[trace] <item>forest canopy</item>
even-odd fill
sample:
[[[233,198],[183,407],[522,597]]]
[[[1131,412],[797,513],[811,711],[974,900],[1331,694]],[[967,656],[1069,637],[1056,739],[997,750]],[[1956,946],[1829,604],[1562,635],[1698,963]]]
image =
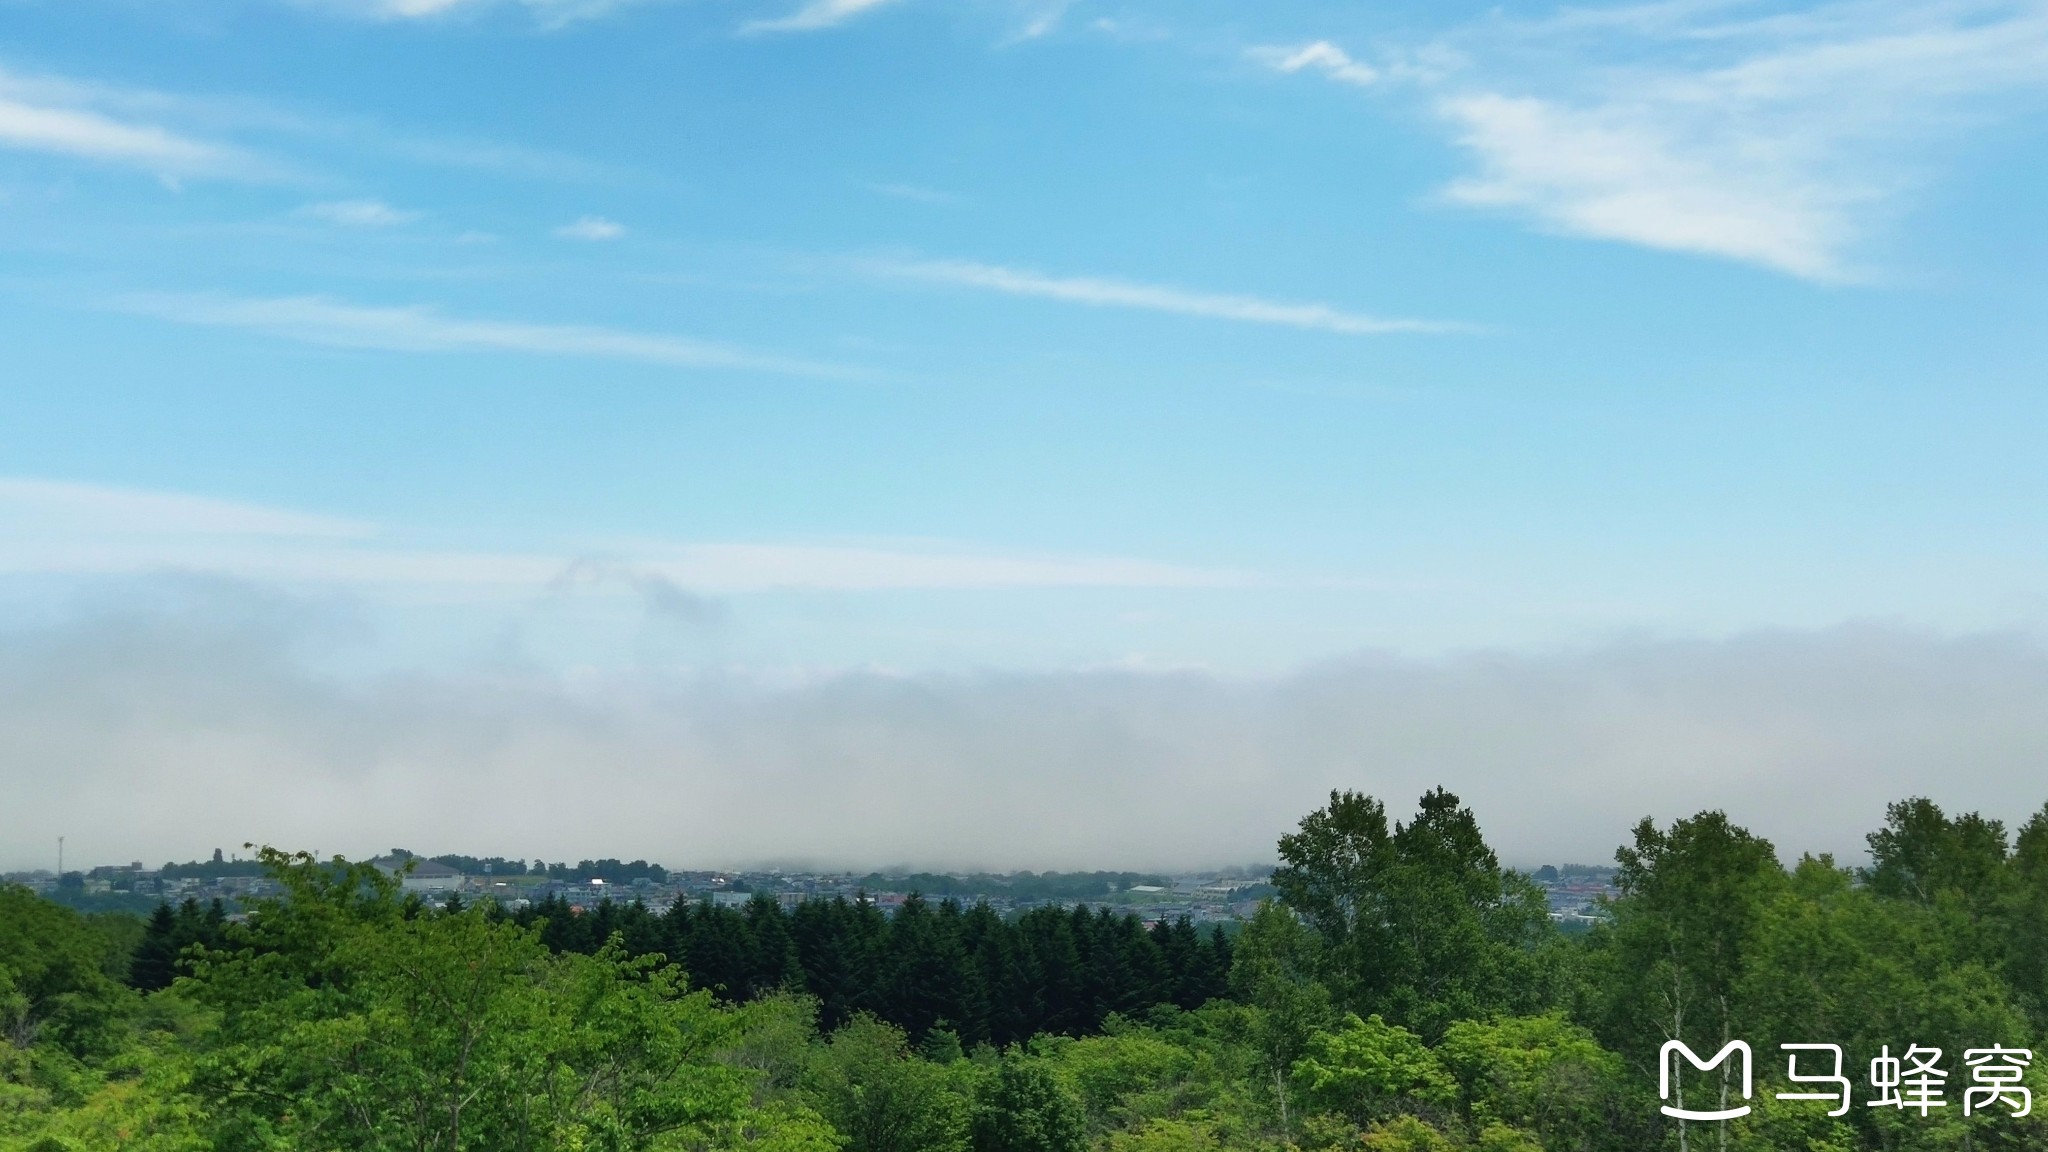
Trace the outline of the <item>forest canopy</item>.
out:
[[[1040,906],[1012,918],[935,892],[909,898],[891,915],[865,899],[646,907],[424,903],[375,865],[264,849],[256,862],[282,889],[238,918],[217,905],[160,906],[149,919],[77,913],[18,887],[0,888],[0,1150],[724,1150],[903,1152],[1176,1152],[1344,1148],[1407,1152],[1637,1152],[1644,1149],[2037,1149],[2048,1146],[2048,1118],[2029,1107],[2048,1084],[2032,1057],[2048,1028],[2048,808],[2017,830],[1917,798],[1891,805],[1864,869],[1809,855],[1792,860],[1718,811],[1636,827],[1614,856],[1615,897],[1589,933],[1558,932],[1532,879],[1500,864],[1469,807],[1439,788],[1399,820],[1375,797],[1339,791],[1280,841],[1276,893],[1235,935],[1089,908]],[[1731,1059],[1702,1068],[1666,1056],[1673,1040],[1704,1059],[1739,1041],[1755,1054],[1747,1093]],[[1713,1121],[1674,1119],[1669,1109],[1742,1113]]]

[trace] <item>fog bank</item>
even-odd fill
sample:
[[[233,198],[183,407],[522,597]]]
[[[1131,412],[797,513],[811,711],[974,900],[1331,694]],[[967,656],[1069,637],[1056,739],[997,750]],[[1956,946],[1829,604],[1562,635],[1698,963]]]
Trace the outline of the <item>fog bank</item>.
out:
[[[2018,822],[2048,798],[2048,650],[2023,636],[1942,637],[1877,626],[1750,634],[1716,641],[1622,641],[1570,650],[1477,653],[1429,661],[1362,652],[1265,679],[1122,671],[905,675],[851,672],[776,684],[734,673],[558,675],[531,670],[342,677],[313,670],[321,637],[285,602],[231,596],[62,618],[0,635],[0,865],[47,868],[61,833],[72,865],[189,858],[249,841],[359,855],[394,847],[563,859],[643,856],[676,867],[782,862],[851,867],[1158,868],[1272,860],[1274,840],[1336,787],[1373,791],[1403,814],[1423,790],[1441,782],[1470,802],[1504,860],[1520,864],[1606,861],[1635,820],[1721,807],[1792,855],[1808,850],[1855,856],[1889,800],[1916,793]]]

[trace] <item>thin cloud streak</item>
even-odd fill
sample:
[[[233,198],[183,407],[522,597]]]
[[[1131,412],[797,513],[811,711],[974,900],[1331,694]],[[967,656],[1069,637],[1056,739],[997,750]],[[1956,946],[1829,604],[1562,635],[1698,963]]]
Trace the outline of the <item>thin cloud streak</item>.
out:
[[[0,521],[17,540],[34,526],[63,529],[67,534],[104,533],[200,537],[288,537],[322,539],[363,539],[375,534],[374,526],[362,521],[188,494],[21,477],[0,477]]]
[[[583,183],[620,180],[624,173],[609,166],[574,156],[495,142],[415,136],[392,132],[369,124],[344,123],[321,126],[316,130],[419,165],[490,172],[525,179]]]
[[[1020,29],[1009,39],[1008,43],[1021,43],[1045,37],[1058,30],[1073,0],[1049,0],[1042,9],[1032,15]]]
[[[392,227],[416,221],[422,217],[418,212],[401,210],[377,200],[347,200],[309,204],[299,209],[296,214],[303,217],[343,227],[376,229]]]
[[[866,266],[877,273],[898,278],[953,285],[1099,307],[1125,308],[1186,316],[1357,335],[1409,333],[1449,333],[1471,331],[1470,326],[1452,322],[1380,317],[1339,310],[1320,303],[1281,302],[1240,295],[1200,293],[1171,287],[1092,277],[1055,277],[1007,267],[962,261],[918,261],[910,262],[871,262]]]
[[[825,378],[849,378],[857,373],[844,367],[770,356],[705,341],[600,327],[471,320],[445,316],[429,308],[364,306],[315,296],[252,298],[214,295],[133,295],[114,302],[122,310],[190,325],[245,329],[312,344],[404,352],[491,352],[617,360],[684,368],[723,369]]]
[[[170,570],[296,586],[335,586],[396,592],[431,592],[441,601],[489,601],[546,590],[575,561],[575,551],[460,551],[367,544],[345,547],[315,539],[252,539],[238,543],[189,535],[184,539],[148,539],[139,533],[98,533],[86,536],[47,534],[0,541],[0,574],[60,574],[64,576],[136,576]],[[818,543],[698,543],[661,546],[618,563],[701,594],[755,594],[759,592],[923,592],[1041,588],[1241,588],[1269,581],[1254,574],[1093,556],[1028,556],[962,549],[911,549]]]
[[[295,0],[302,4],[310,3],[338,14],[373,20],[422,20],[446,16],[459,11],[483,8],[515,0],[323,0]],[[542,27],[555,28],[580,20],[598,17],[625,6],[635,0],[516,0],[519,5],[529,9]]]
[[[580,182],[618,180],[623,172],[582,158],[492,141],[422,136],[392,130],[364,118],[311,114],[262,99],[192,95],[48,75],[24,75],[0,67],[0,121],[13,123],[12,135],[0,128],[0,145],[139,167],[156,174],[258,181],[316,182],[317,160],[284,161],[284,154],[302,154],[309,145],[390,157],[421,166],[487,171],[520,178]],[[262,139],[263,149],[230,140]]]
[[[1258,574],[1117,557],[1003,552],[942,541],[704,542],[638,541],[592,553],[583,542],[552,551],[466,551],[385,544],[378,526],[364,521],[187,494],[30,478],[0,478],[0,572],[104,576],[175,569],[232,578],[338,585],[441,587],[445,590],[539,589],[559,583],[565,565],[611,565],[700,592],[951,590],[1049,588],[1230,588],[1271,582]]]
[[[1291,74],[1310,69],[1336,82],[1362,87],[1374,85],[1382,79],[1378,70],[1353,59],[1341,48],[1326,39],[1293,48],[1267,47],[1256,48],[1251,51],[1252,58],[1279,72]]]
[[[530,593],[549,587],[577,558],[575,552],[486,552],[383,546],[368,541],[351,547],[292,533],[231,542],[200,533],[126,531],[58,532],[46,526],[39,534],[19,533],[0,544],[0,574],[111,576],[177,570],[300,586],[330,586],[419,591],[456,599]],[[1151,589],[1232,588],[1267,583],[1254,574],[1112,557],[1020,555],[959,549],[820,544],[711,543],[657,546],[617,562],[697,593],[731,595],[769,592],[861,592],[1120,588]],[[13,520],[0,501],[0,526]]]
[[[224,175],[251,168],[250,160],[237,150],[179,134],[155,125],[126,122],[87,109],[39,105],[0,97],[0,147],[60,155],[139,168],[161,175],[176,176]]]
[[[750,35],[816,31],[833,28],[896,0],[811,0],[791,14],[780,18],[748,22],[741,27],[742,34]]]
[[[570,223],[556,228],[553,234],[559,238],[600,242],[619,239],[625,235],[626,229],[618,223],[599,216],[586,215]]]
[[[949,192],[906,183],[882,182],[871,182],[864,185],[870,192],[890,198],[925,204],[949,206],[958,203],[959,197]]]
[[[1104,588],[1240,588],[1261,582],[1255,574],[1110,557],[1038,556],[973,551],[937,546],[918,547],[836,544],[709,543],[689,546],[667,555],[655,554],[641,566],[691,588],[730,592],[780,588],[861,591],[900,589]]]

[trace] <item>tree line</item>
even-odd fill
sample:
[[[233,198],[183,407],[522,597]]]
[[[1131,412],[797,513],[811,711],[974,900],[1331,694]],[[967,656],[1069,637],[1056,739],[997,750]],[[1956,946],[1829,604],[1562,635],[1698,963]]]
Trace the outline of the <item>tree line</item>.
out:
[[[811,899],[786,910],[774,898],[759,894],[740,907],[680,902],[658,915],[641,902],[602,902],[586,912],[555,896],[509,913],[491,901],[479,910],[489,919],[527,929],[551,952],[593,955],[613,946],[629,957],[672,961],[690,984],[734,1004],[789,990],[813,997],[820,1026],[830,1032],[864,1013],[891,1024],[921,1045],[933,1031],[947,1032],[951,1044],[1011,1046],[1039,1034],[1088,1035],[1112,1015],[1137,1016],[1162,1003],[1192,1009],[1228,993],[1231,941],[1219,928],[1202,933],[1189,918],[1151,924],[1104,909],[1039,907],[1007,921],[983,901],[966,907],[951,899],[932,904],[913,893],[892,916],[867,899]],[[128,966],[128,984],[145,992],[165,988],[207,951],[224,947],[230,935],[223,905],[186,900],[180,907],[160,906],[147,923]],[[442,914],[463,909],[458,898]]]
[[[895,1025],[919,1043],[934,1029],[949,1031],[960,1043],[1011,1045],[1041,1033],[1084,1035],[1098,1031],[1110,1014],[1138,1015],[1161,1003],[1192,1009],[1227,992],[1230,940],[1220,929],[1200,932],[1187,917],[1146,927],[1136,916],[1077,904],[1071,910],[1042,905],[1007,921],[983,901],[965,907],[950,898],[933,904],[913,892],[892,915],[869,900],[809,899],[786,911],[772,896],[756,895],[741,907],[679,903],[658,917],[639,904],[603,903],[581,916],[556,897],[509,915],[554,950],[593,953],[615,938],[629,956],[660,955],[680,964],[695,985],[733,1002],[783,990],[800,991],[816,999],[820,1026],[832,1031],[863,1012]]]
[[[1693,1152],[2017,1152],[2048,1147],[2048,1108],[2021,1110],[2019,1091],[2048,1092],[2039,1052],[2048,1036],[2048,808],[2018,829],[1916,798],[1890,805],[1863,869],[1811,854],[1787,863],[1773,845],[1716,811],[1636,827],[1615,855],[1616,898],[1590,933],[1557,933],[1531,880],[1499,864],[1470,808],[1439,788],[1398,821],[1377,797],[1339,791],[1280,841],[1275,893],[1234,939],[1087,910],[1037,909],[1007,922],[983,905],[908,900],[892,917],[866,901],[678,907],[658,916],[637,905],[428,908],[372,866],[264,851],[262,861],[286,892],[235,921],[210,905],[160,909],[149,922],[75,913],[18,888],[0,889],[0,1152],[557,1149],[663,1152],[1312,1152]],[[1867,1066],[1909,1049],[1941,1052],[1944,1102],[1931,1108],[1873,1107]],[[1795,1099],[1780,1043],[1839,1044],[1854,1094],[1841,1108]],[[1965,1051],[1997,1046],[2010,1057],[2012,1093],[1964,1113]],[[1675,1039],[1704,1055],[1739,1039],[1757,1053],[1752,1086],[1732,1077],[1732,1064],[1678,1068],[1660,1097],[1662,1047]],[[1746,1106],[1726,1121],[1684,1121],[1661,1111],[1674,1100],[1696,1107]]]

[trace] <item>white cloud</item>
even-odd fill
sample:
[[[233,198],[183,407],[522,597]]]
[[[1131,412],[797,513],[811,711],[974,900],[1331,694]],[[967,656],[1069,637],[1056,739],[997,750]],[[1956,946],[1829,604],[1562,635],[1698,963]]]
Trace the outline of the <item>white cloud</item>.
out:
[[[544,591],[586,558],[572,552],[497,552],[395,547],[367,543],[343,547],[307,534],[279,535],[277,539],[226,541],[217,534],[156,529],[103,530],[46,526],[39,532],[23,531],[0,546],[0,573],[99,576],[147,573],[171,569],[302,586],[351,586],[435,594],[440,598]],[[853,545],[708,543],[657,547],[627,562],[633,571],[703,594],[733,595],[779,591],[844,592],[1147,588],[1229,588],[1257,582],[1248,574],[1109,557],[1024,556],[930,546],[915,548]],[[0,523],[21,524],[27,520],[0,502]]]
[[[247,156],[235,149],[188,136],[155,125],[121,120],[87,108],[32,103],[0,96],[0,147],[54,154],[135,167],[166,176],[226,175],[252,168]]]
[[[291,537],[321,539],[349,539],[370,537],[374,528],[364,522],[191,495],[29,478],[0,478],[0,521],[14,537],[60,527],[68,534],[135,534],[148,536],[227,537]]]
[[[0,147],[28,148],[137,167],[163,175],[265,180],[306,179],[306,168],[278,159],[266,143],[261,154],[235,141],[287,139],[296,147],[337,148],[426,165],[482,170],[525,178],[583,181],[616,177],[616,171],[580,158],[497,142],[421,136],[390,130],[358,117],[311,115],[291,107],[245,97],[192,95],[48,75],[25,75],[0,68]]]
[[[922,186],[904,183],[873,182],[865,185],[868,190],[889,198],[933,205],[950,205],[958,202],[958,197],[951,193]]]
[[[428,308],[364,306],[317,297],[251,298],[213,295],[137,295],[116,302],[125,310],[187,324],[247,329],[314,344],[411,352],[507,352],[629,361],[689,368],[717,368],[824,377],[847,376],[847,369],[756,353],[707,341],[592,326],[538,324],[453,318]]]
[[[138,533],[50,531],[0,542],[0,574],[81,577],[133,576],[173,571],[261,582],[294,588],[327,588],[353,590],[393,599],[423,598],[440,603],[464,603],[533,595],[558,578],[571,558],[559,555],[380,546],[373,543],[343,544],[300,538],[226,540],[198,535],[146,537]]]
[[[437,15],[462,5],[470,0],[378,0],[370,7],[381,10],[382,14],[400,17],[417,17]]]
[[[1924,4],[1865,0],[1749,20],[1722,20],[1728,6],[1624,9],[1602,24],[1568,20],[1513,32],[1519,40],[1558,46],[1578,65],[1572,74],[1489,77],[1485,43],[1474,48],[1477,69],[1436,105],[1481,169],[1447,190],[1455,202],[1520,211],[1564,232],[1734,259],[1815,280],[1854,278],[1856,245],[1877,219],[1923,179],[1926,149],[1974,121],[1997,118],[1996,100],[2016,93],[2048,91],[2048,7],[2037,0]],[[1683,63],[1660,61],[1678,48]]]
[[[359,122],[339,121],[307,126],[312,133],[358,141],[366,147],[423,165],[491,172],[520,178],[582,182],[615,179],[620,174],[614,168],[575,156],[515,145],[485,141],[419,136],[385,130]]]
[[[1263,49],[1254,54],[1270,66],[1362,84],[1373,77],[1413,84],[1479,167],[1445,189],[1453,203],[1513,212],[1558,232],[1739,261],[1818,281],[1857,279],[1859,244],[1927,178],[1933,151],[1958,132],[2016,114],[2015,100],[2048,92],[2048,4],[2040,0],[1854,0],[1759,14],[1750,3],[1688,2],[1571,10],[1534,24],[1492,16],[1375,71],[1321,41],[1298,50]]]
[[[847,592],[1048,588],[1227,588],[1261,582],[1255,574],[1114,557],[1018,554],[929,541],[799,543],[639,541],[602,550],[610,559],[598,560],[576,543],[552,550],[468,551],[392,545],[368,522],[185,494],[26,478],[0,478],[0,573],[130,574],[173,569],[237,578],[308,584],[436,588],[450,595],[498,590],[539,592],[579,573],[621,571],[697,592],[731,594],[786,590]]]
[[[371,543],[343,546],[308,537],[231,541],[201,532],[46,530],[0,542],[0,573],[105,576],[177,570],[301,586],[338,586],[428,594],[438,599],[537,593],[559,583],[565,572],[588,559],[571,550],[500,552],[395,547]],[[1175,589],[1239,587],[1259,582],[1255,575],[1112,557],[1020,555],[930,546],[916,548],[825,544],[705,543],[657,546],[624,562],[634,571],[704,595],[737,595],[781,591],[853,593],[897,591],[976,591],[1043,589]],[[1,502],[0,523],[17,522]]]
[[[1038,9],[1030,14],[1023,26],[1009,38],[1011,43],[1020,43],[1045,37],[1051,34],[1059,28],[1074,0],[1047,0]]]
[[[1449,332],[1463,330],[1463,325],[1445,322],[1379,317],[1344,311],[1316,303],[1277,302],[1248,296],[1192,292],[1178,288],[1091,277],[1053,277],[1025,270],[961,261],[870,262],[869,267],[880,274],[1094,306],[1125,308],[1228,321],[1274,325],[1355,335],[1367,334]]]
[[[361,228],[386,228],[411,222],[420,218],[420,213],[400,210],[380,201],[372,200],[347,200],[309,204],[299,209],[297,215],[344,227]]]
[[[553,232],[557,237],[587,241],[608,241],[618,239],[625,235],[626,229],[620,224],[599,216],[587,215],[557,228]]]
[[[1228,679],[1191,672],[820,676],[782,687],[737,674],[692,678],[656,673],[577,680],[499,669],[338,679],[304,663],[321,619],[287,601],[187,583],[128,590],[106,611],[0,634],[0,863],[38,860],[55,828],[86,861],[186,859],[247,840],[359,855],[407,842],[418,850],[655,858],[674,868],[799,859],[851,867],[1146,868],[1272,860],[1274,841],[1337,787],[1367,790],[1404,815],[1424,789],[1442,783],[1464,798],[1505,860],[1522,865],[1606,860],[1642,815],[1668,820],[1714,806],[1773,841],[1784,856],[1829,850],[1853,862],[1888,801],[1915,794],[2017,823],[2048,799],[2038,766],[2048,757],[2048,651],[2013,637],[1940,638],[1879,629],[1760,634],[1718,642],[1625,643],[1547,654],[1490,653],[1425,661],[1368,654],[1275,677]]]
[[[301,3],[353,17],[381,20],[430,19],[465,10],[487,8],[514,0],[296,0]],[[556,27],[582,19],[597,17],[629,4],[635,0],[516,0],[518,4],[530,10],[543,26]]]
[[[1284,73],[1312,70],[1338,82],[1359,86],[1371,86],[1382,78],[1376,69],[1354,60],[1338,46],[1325,39],[1295,48],[1265,47],[1252,49],[1251,55],[1254,59]]]
[[[1213,588],[1241,586],[1257,581],[1252,574],[1186,567],[1122,558],[1020,555],[973,551],[938,546],[818,545],[707,543],[651,554],[640,561],[641,567],[693,588],[724,593],[782,588],[836,590],[1051,588]]]
[[[748,22],[740,27],[743,34],[754,34],[814,31],[835,27],[894,0],[810,0],[785,17]]]
[[[1824,280],[1844,277],[1843,253],[1853,235],[1852,208],[1876,197],[1873,190],[1764,166],[1745,166],[1673,138],[1670,126],[1626,108],[1575,109],[1538,99],[1480,93],[1444,99],[1438,110],[1458,128],[1457,141],[1482,159],[1481,173],[1454,182],[1445,191],[1450,200],[1472,206],[1526,211],[1548,226],[1574,234],[1750,262],[1802,277]]]

